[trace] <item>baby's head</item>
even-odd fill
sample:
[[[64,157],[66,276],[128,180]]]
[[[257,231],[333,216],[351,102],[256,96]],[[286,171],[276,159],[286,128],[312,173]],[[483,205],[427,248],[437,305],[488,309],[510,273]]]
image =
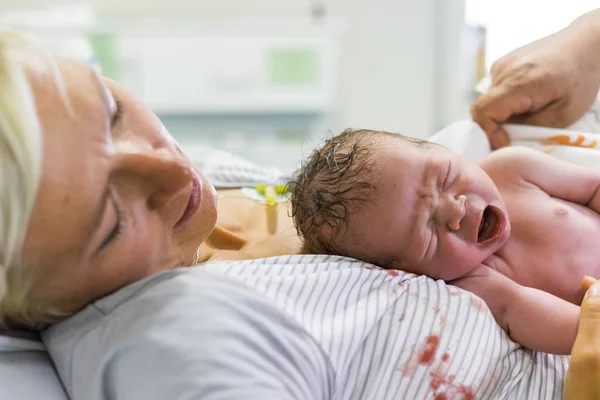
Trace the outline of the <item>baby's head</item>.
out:
[[[386,132],[363,130],[348,130],[328,141],[321,149],[315,150],[298,174],[292,190],[292,212],[297,229],[305,244],[305,251],[311,253],[337,254],[357,258],[388,268],[395,268],[447,280],[456,279],[471,270],[500,248],[510,236],[510,226],[506,210],[499,192],[489,176],[478,166],[439,145]]]

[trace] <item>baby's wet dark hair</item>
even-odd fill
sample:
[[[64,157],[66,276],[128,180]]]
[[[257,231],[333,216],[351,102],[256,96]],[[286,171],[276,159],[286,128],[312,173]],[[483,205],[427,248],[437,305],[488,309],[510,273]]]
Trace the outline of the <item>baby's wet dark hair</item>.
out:
[[[330,139],[319,149],[314,150],[302,166],[291,185],[292,216],[298,233],[304,243],[303,252],[314,254],[330,254],[348,256],[385,266],[381,260],[366,260],[364,255],[356,253],[351,238],[344,235],[350,215],[360,212],[376,196],[377,178],[374,173],[373,166],[377,156],[377,145],[384,143],[381,139],[402,140],[419,145],[427,142],[384,131],[362,130],[347,129],[341,134]]]

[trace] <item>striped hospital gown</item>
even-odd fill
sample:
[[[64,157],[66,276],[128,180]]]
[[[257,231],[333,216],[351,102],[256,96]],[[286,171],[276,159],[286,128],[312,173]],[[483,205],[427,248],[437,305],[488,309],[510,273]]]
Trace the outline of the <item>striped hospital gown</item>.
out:
[[[170,271],[137,283],[99,301],[74,317],[49,329],[43,337],[72,399],[378,399],[560,399],[568,359],[525,350],[511,341],[495,322],[484,303],[469,293],[430,279],[396,271],[383,270],[350,259],[326,256],[287,256],[253,261],[208,263],[194,269]]]

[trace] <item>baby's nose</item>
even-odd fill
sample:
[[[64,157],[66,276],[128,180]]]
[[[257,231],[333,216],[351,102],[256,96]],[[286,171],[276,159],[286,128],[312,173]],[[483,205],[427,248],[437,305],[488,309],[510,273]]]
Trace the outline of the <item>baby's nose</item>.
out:
[[[458,231],[461,226],[461,222],[464,217],[466,213],[466,205],[467,199],[465,195],[461,195],[456,198],[451,200],[451,206],[449,207],[451,210],[451,214],[449,219],[448,226],[452,231]]]

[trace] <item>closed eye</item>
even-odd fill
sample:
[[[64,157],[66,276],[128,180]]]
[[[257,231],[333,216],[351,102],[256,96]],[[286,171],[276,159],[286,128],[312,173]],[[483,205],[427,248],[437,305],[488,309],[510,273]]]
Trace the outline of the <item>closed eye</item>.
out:
[[[429,240],[427,246],[423,255],[423,259],[425,259],[429,258],[431,253],[432,254],[435,250],[435,242],[437,238],[437,231],[435,222],[432,218],[429,223],[432,226],[427,230],[431,232]]]
[[[111,119],[111,126],[113,129],[118,126],[122,119],[124,112],[124,110],[123,105],[121,101],[115,99],[115,105],[116,103],[115,111]]]
[[[115,223],[112,228],[108,233],[101,245],[100,244],[99,250],[102,250],[108,246],[116,240],[122,232],[124,224],[124,215],[123,211],[121,207],[118,203],[113,196],[112,200],[113,206],[115,210],[116,216]]]
[[[451,170],[452,165],[451,162],[448,162],[448,166],[446,172],[446,174],[443,185],[442,186],[442,191],[444,191],[446,190],[452,185],[453,181],[451,181],[451,174],[452,168]]]

